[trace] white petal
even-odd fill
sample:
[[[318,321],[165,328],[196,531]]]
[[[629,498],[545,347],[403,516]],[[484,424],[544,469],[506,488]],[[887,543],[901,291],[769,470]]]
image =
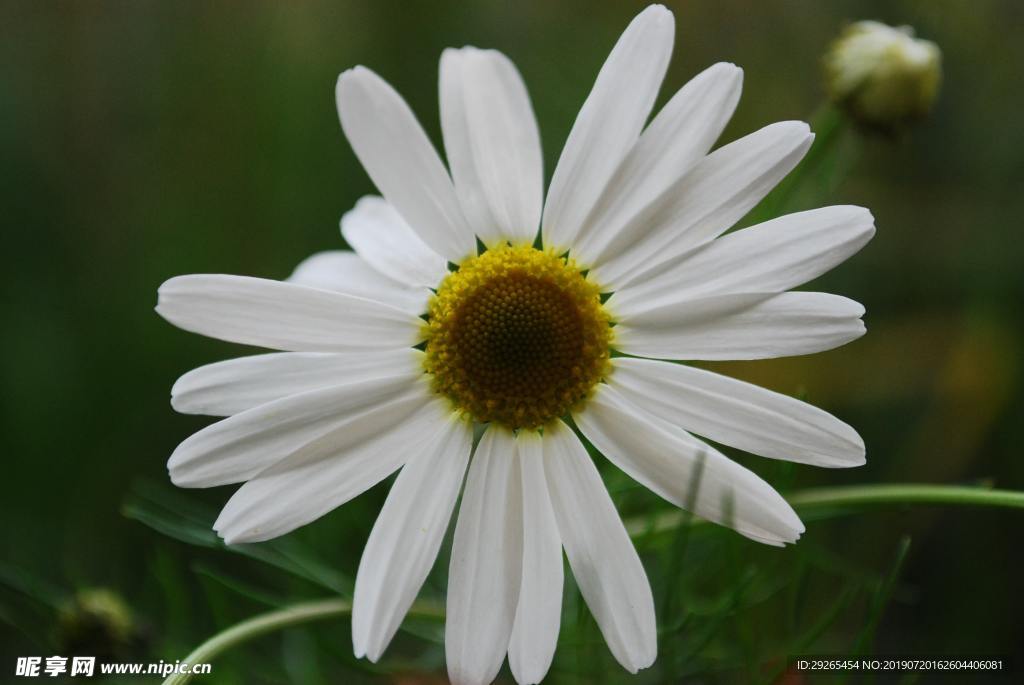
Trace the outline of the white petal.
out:
[[[865,463],[865,445],[854,429],[824,411],[788,396],[708,371],[682,365],[650,360],[617,358],[608,382],[635,405],[670,423],[718,442],[767,457],[827,467],[849,467]]]
[[[356,578],[352,614],[352,636],[356,657],[366,656],[375,663],[390,642],[419,591],[435,561],[459,493],[468,463],[472,442],[472,429],[452,415],[435,442],[423,443],[423,452],[412,457],[401,470],[376,521],[363,553]]]
[[[616,290],[667,265],[688,251],[720,235],[753,208],[801,159],[811,144],[813,136],[804,122],[782,122],[768,126],[714,151],[628,221],[603,251],[604,259],[594,268],[596,281]]]
[[[813,353],[837,347],[863,336],[865,329],[862,319],[864,308],[857,302],[837,295],[807,292],[788,292],[777,294],[755,293],[712,296],[694,300],[674,301],[671,293],[653,303],[615,311],[619,322],[615,329],[615,347],[631,355],[671,359],[704,360],[741,360],[775,358]]]
[[[425,287],[413,288],[395,281],[378,272],[355,252],[338,250],[316,253],[299,264],[286,281],[309,287],[335,291],[345,294],[386,303],[394,307],[416,315],[423,313],[430,293]]]
[[[181,376],[172,388],[172,406],[180,413],[229,416],[284,397],[326,387],[391,376],[398,370],[408,369],[412,373],[414,368],[422,364],[422,352],[409,348],[374,352],[346,353],[276,353],[236,358],[199,367]]]
[[[826,272],[862,248],[875,233],[873,218],[867,209],[851,206],[833,206],[788,215],[723,236],[682,258],[665,272],[615,292],[608,306],[626,308],[670,291],[675,299],[693,299],[705,296],[748,292],[781,292],[802,284]]]
[[[419,341],[422,321],[413,315],[385,304],[347,295],[284,282],[240,276],[198,274],[172,278],[161,285],[156,310],[162,317],[182,329],[227,341],[281,350],[330,352],[410,347]]]
[[[375,73],[364,67],[356,67],[341,74],[337,83],[336,97],[342,128],[360,161],[381,193],[428,246],[455,264],[475,251],[476,247],[472,231],[465,222],[449,176],[435,150],[407,104],[395,90]]]
[[[346,241],[356,253],[376,270],[395,281],[413,287],[435,288],[447,273],[446,259],[426,245],[395,209],[382,198],[377,196],[365,196],[358,201],[353,209],[345,213],[341,220],[341,231]]]
[[[534,431],[519,431],[517,442],[522,481],[524,542],[523,547],[522,580],[509,649],[509,664],[516,681],[521,685],[540,683],[548,672],[556,648],[561,616],[563,581],[562,547],[550,499],[544,468],[541,437]]]
[[[454,535],[448,583],[445,644],[448,673],[453,685],[485,685],[496,677],[508,648],[521,583],[522,539],[521,482],[515,446],[511,433],[492,426],[483,435],[471,462]]]
[[[581,443],[568,427],[560,422],[544,434],[544,463],[550,495],[563,545],[578,586],[612,653],[620,664],[632,673],[651,665],[657,656],[657,639],[654,606],[650,586],[639,558],[595,466]]]
[[[460,50],[448,49],[442,55],[440,69],[441,117],[445,146],[457,193],[469,225],[486,245],[492,245],[499,241],[532,244],[539,224],[543,192],[543,167],[538,127],[526,88],[518,71],[509,59],[499,52],[466,47]]]
[[[192,435],[177,447],[168,461],[171,480],[180,487],[206,487],[248,480],[272,465],[328,436],[370,412],[388,420],[392,418],[385,410],[391,408],[397,413],[408,408],[410,393],[425,392],[415,383],[420,370],[395,370],[392,376],[343,385],[316,389],[263,404],[215,423]],[[404,416],[395,416],[395,422]]]
[[[728,526],[757,541],[777,545],[795,542],[804,530],[802,523],[787,502],[763,479],[682,430],[637,408],[626,400],[616,388],[604,385],[574,418],[581,431],[606,457],[633,478],[670,502],[713,522]]]
[[[742,70],[731,64],[719,63],[710,67],[692,79],[662,108],[616,171],[572,247],[575,258],[585,264],[597,263],[607,245],[631,218],[656,199],[704,157],[729,121],[739,99],[742,85]]]
[[[641,12],[624,31],[603,66],[587,99],[581,108],[552,177],[543,217],[542,233],[545,247],[568,249],[617,168],[638,139],[658,92],[670,58],[674,37],[674,19],[672,13],[660,5],[653,5]]]
[[[417,454],[448,426],[448,411],[440,401],[433,400],[425,388],[419,387],[401,399],[353,418],[338,430],[317,440],[263,471],[240,487],[226,505],[213,527],[228,544],[266,540],[285,534],[320,517],[380,482]]]

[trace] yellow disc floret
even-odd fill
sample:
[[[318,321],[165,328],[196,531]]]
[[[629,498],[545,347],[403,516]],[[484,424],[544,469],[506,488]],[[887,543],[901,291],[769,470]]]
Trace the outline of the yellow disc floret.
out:
[[[429,305],[426,329],[425,367],[432,376],[433,389],[451,400],[458,409],[480,422],[497,422],[511,429],[538,428],[565,414],[587,398],[592,389],[609,371],[609,347],[612,331],[596,285],[588,281],[572,260],[527,246],[502,246],[467,259],[443,280]]]

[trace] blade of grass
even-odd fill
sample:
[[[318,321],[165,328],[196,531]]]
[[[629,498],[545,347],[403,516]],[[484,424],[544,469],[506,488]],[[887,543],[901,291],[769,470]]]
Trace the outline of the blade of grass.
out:
[[[850,654],[854,656],[869,656],[877,629],[886,608],[891,598],[892,593],[909,551],[911,540],[909,536],[904,536],[898,545],[894,560],[889,572],[879,585],[872,598],[869,610],[868,618]],[[839,680],[840,685],[848,679],[850,673],[845,673]],[[866,682],[874,682],[873,674],[868,673]]]
[[[677,578],[685,558],[689,540],[690,528],[688,524],[697,499],[706,461],[706,453],[702,451],[698,456],[694,477],[688,488],[686,499],[686,505],[681,512],[682,524],[676,530],[666,564],[666,588],[661,611],[662,619],[667,620],[672,614],[677,584]]]
[[[244,581],[231,577],[204,563],[195,563],[192,567],[194,572],[219,584],[241,596],[268,607],[280,607],[287,603],[282,599],[264,590]]]
[[[807,632],[798,638],[789,649],[790,656],[800,655],[808,652],[824,632],[833,624],[840,614],[849,604],[856,593],[856,589],[851,586],[845,586],[840,592],[838,597]],[[783,673],[788,669],[791,659],[784,659],[768,676],[764,681],[766,685],[778,682]]]
[[[703,633],[696,636],[690,646],[681,659],[683,666],[683,677],[690,676],[698,671],[686,668],[687,664],[704,652],[706,648],[725,625],[728,618],[734,615],[735,609],[741,604],[744,594],[753,582],[756,576],[756,571],[748,567],[740,576],[729,595],[723,607],[712,617]]]
[[[8,587],[44,606],[54,610],[58,609],[71,593],[49,582],[37,574],[4,562],[0,562],[0,584]]]

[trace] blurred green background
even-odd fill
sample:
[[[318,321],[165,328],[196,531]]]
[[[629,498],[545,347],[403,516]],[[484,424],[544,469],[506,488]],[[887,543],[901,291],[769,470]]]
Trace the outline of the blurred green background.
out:
[[[134,627],[110,649],[123,660],[175,660],[218,629],[285,601],[345,592],[387,487],[383,485],[255,555],[277,558],[278,566],[219,549],[201,532],[231,490],[173,491],[163,465],[175,445],[208,421],[173,413],[167,400],[174,378],[195,366],[251,351],[177,331],[152,312],[159,283],[182,272],[225,272],[282,278],[309,253],[342,246],[336,221],[371,185],[341,134],[332,98],[336,75],[356,63],[370,66],[402,92],[438,144],[437,61],[443,47],[470,44],[501,49],[517,63],[528,85],[545,143],[547,175],[605,56],[641,2],[48,2],[3,0],[0,7],[0,207],[4,227],[0,351],[3,534],[0,540],[0,681],[13,680],[15,656],[60,654],[68,639],[56,616],[74,590],[100,586],[116,591],[130,608]],[[704,66],[725,59],[745,68],[744,96],[723,142],[780,119],[809,119],[822,107],[819,56],[845,22],[864,18],[909,25],[943,49],[945,80],[933,116],[905,136],[865,139],[848,130],[841,141],[849,174],[824,197],[797,196],[791,209],[846,202],[872,208],[879,233],[863,252],[813,285],[865,303],[869,334],[843,349],[803,358],[714,366],[726,372],[812,401],[856,426],[868,445],[868,466],[838,473],[740,458],[788,493],[808,486],[882,482],[976,483],[1024,490],[1022,352],[1024,340],[1024,195],[1024,92],[1017,85],[1024,62],[1024,5],[1014,1],[667,2],[677,19],[676,47],[661,102]],[[891,507],[809,523],[803,541],[788,550],[765,549],[711,525],[659,540],[639,540],[664,627],[657,668],[632,679],[612,662],[570,585],[552,682],[773,682],[791,653],[849,653],[860,640],[877,652],[1022,654],[1024,601],[1020,586],[1022,513],[1005,510]],[[347,619],[267,637],[216,662],[210,683],[444,682],[440,626],[428,623],[402,633],[378,669],[352,659]],[[604,467],[623,515],[644,516],[665,506]],[[447,551],[423,594],[442,598]],[[886,585],[905,535],[913,542],[888,594]]]

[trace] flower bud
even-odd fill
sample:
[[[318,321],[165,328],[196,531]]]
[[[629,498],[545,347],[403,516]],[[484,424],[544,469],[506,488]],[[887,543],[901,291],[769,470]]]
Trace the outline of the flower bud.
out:
[[[941,79],[941,52],[935,43],[915,38],[912,27],[905,26],[894,28],[875,21],[860,21],[848,26],[832,44],[824,58],[825,79],[829,97],[859,123],[869,128],[892,131],[924,117],[930,110],[936,97]]]
[[[62,605],[58,613],[55,639],[56,645],[64,654],[91,655],[103,659],[124,659],[133,652],[141,634],[130,608],[119,595],[105,588],[87,588],[79,591]]]

